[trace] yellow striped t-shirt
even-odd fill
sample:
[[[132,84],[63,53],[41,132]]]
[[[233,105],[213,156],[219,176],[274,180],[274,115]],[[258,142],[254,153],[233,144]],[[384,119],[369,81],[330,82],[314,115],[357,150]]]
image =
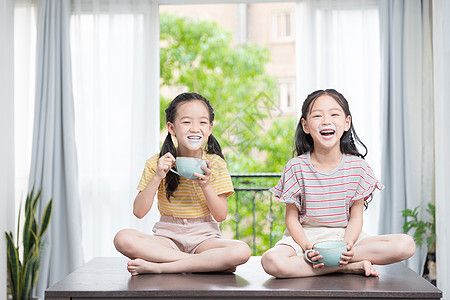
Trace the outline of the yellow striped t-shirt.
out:
[[[158,207],[160,214],[182,218],[196,218],[206,216],[210,214],[205,197],[200,187],[196,181],[180,177],[179,185],[168,202],[166,195],[165,177],[161,182],[158,188],[157,199],[158,197]],[[210,177],[211,184],[217,195],[225,194],[226,198],[230,196],[234,193],[233,185],[225,162],[220,156],[203,152],[202,158],[210,161],[212,173]],[[159,156],[159,154],[156,154],[147,160],[140,182],[138,186],[138,190],[142,191],[155,173]]]

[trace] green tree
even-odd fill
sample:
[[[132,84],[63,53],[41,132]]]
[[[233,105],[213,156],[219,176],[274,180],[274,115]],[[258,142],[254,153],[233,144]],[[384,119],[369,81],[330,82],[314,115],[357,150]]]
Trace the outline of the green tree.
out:
[[[235,238],[242,239],[252,246],[254,255],[260,255],[282,237],[285,227],[284,219],[285,205],[278,203],[272,199],[270,192],[260,192],[249,191],[245,192],[240,192],[238,197],[236,193],[229,201],[229,213],[233,216],[222,224],[222,228],[239,234],[235,234]],[[281,173],[286,163],[292,156],[294,143],[293,139],[297,123],[295,118],[291,117],[289,118],[279,118],[271,124],[270,128],[254,142],[254,150],[258,151],[265,159],[260,162],[258,166],[253,167],[248,166],[252,172],[270,172]],[[235,179],[233,183],[235,188],[244,187],[252,187],[256,186],[269,188],[274,186],[278,182],[279,178],[258,178],[250,179],[246,178],[243,180],[239,179]],[[253,232],[257,232],[257,236],[253,240]],[[235,163],[239,166],[239,162],[231,160]]]
[[[294,136],[297,125],[297,120],[293,117],[289,117],[287,118],[280,118],[275,122],[273,122],[267,132],[256,141],[255,147],[261,152],[265,154],[265,159],[263,162],[263,169],[266,172],[282,172],[285,165],[289,159],[293,157],[293,152],[295,147]]]
[[[180,86],[199,93],[209,99],[215,110],[216,118],[213,132],[224,150],[230,173],[243,172],[282,172],[285,163],[292,157],[293,141],[296,123],[295,118],[282,118],[277,103],[276,79],[265,72],[265,66],[271,59],[267,48],[250,42],[233,46],[232,34],[220,27],[214,22],[177,16],[165,13],[160,15],[161,49],[161,86]],[[235,194],[229,201],[229,213],[234,216],[222,224],[222,230],[235,233],[238,226],[240,236],[234,236],[246,241],[255,248],[254,254],[262,254],[270,245],[270,240],[277,241],[282,235],[284,228],[284,205],[272,203],[270,193],[266,191],[262,193],[240,192],[238,200]],[[246,182],[247,186],[261,186],[269,188],[275,185],[279,178],[268,179],[260,178]],[[164,110],[172,99],[167,99],[161,96],[161,131],[166,128]],[[256,240],[252,241],[253,232],[258,232]],[[243,184],[235,181],[234,186]]]
[[[208,98],[215,109],[216,115],[214,134],[224,149],[226,153],[234,152],[240,154],[238,159],[235,155],[227,156],[227,161],[239,159],[239,171],[244,166],[251,168],[256,168],[260,166],[249,154],[256,139],[265,132],[261,122],[271,117],[276,103],[276,79],[265,72],[265,65],[270,59],[268,48],[250,43],[239,45],[233,45],[232,34],[220,27],[214,22],[176,16],[168,14],[161,14],[161,86],[180,86],[185,87],[190,91],[196,91]],[[161,129],[165,128],[165,119],[164,110],[171,99],[161,98]],[[232,172],[238,169],[231,168]]]

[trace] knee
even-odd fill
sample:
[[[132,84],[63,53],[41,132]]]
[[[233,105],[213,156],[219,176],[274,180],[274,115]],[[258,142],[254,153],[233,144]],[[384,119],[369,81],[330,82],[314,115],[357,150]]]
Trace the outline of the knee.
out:
[[[406,234],[400,234],[398,238],[398,245],[399,245],[398,249],[402,256],[402,260],[407,259],[414,255],[416,247],[415,243],[412,237]]]
[[[282,272],[285,270],[281,265],[279,258],[281,258],[276,253],[270,250],[266,251],[261,258],[261,262],[262,266],[266,273],[273,276],[278,278],[282,278],[286,275]]]
[[[133,237],[132,239],[133,233],[132,235],[133,230],[129,229],[123,229],[118,232],[115,236],[113,240],[114,245],[117,250],[122,253],[124,253],[124,251],[129,250],[133,245]]]
[[[244,242],[240,241],[236,241],[236,243],[233,248],[235,248],[231,251],[230,256],[229,256],[232,261],[232,264],[236,266],[246,263],[249,259],[251,255],[251,250],[248,245]]]

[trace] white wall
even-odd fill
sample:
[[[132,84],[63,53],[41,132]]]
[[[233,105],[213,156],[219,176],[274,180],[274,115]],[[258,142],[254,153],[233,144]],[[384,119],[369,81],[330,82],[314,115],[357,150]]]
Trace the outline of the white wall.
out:
[[[448,84],[450,76],[450,22],[448,18],[450,11],[450,1],[444,0],[435,0],[433,3],[433,19],[434,81],[435,111],[435,153],[436,167],[435,171],[436,181],[436,223],[437,247],[436,251],[437,269],[437,284],[443,293],[443,300],[450,299],[450,259],[448,254],[450,250],[450,232],[448,228],[450,225],[450,220],[448,216],[450,209],[450,198],[448,190],[448,175],[450,167],[450,159],[448,153],[450,146],[450,141],[448,115],[450,108],[450,103],[448,100],[450,89]]]
[[[14,0],[0,0],[0,99],[0,202],[0,299],[6,299],[6,280],[7,269],[6,242],[3,232],[13,230],[14,210],[14,109],[14,96],[13,92],[14,86],[13,77],[13,55],[14,49],[13,30]]]

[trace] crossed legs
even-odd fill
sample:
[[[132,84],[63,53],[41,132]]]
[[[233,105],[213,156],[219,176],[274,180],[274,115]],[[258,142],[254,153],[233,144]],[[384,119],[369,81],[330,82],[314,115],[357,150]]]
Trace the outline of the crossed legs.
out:
[[[133,275],[144,273],[172,273],[195,272],[234,271],[237,266],[246,262],[249,258],[251,254],[250,248],[242,241],[223,239],[210,239],[201,243],[194,254],[186,253],[173,249],[167,241],[159,237],[143,233],[130,229],[125,229],[118,232],[114,239],[114,244],[117,250],[132,260],[128,262],[127,269]]]
[[[285,245],[278,245],[266,252],[263,256],[261,262],[265,271],[269,274],[279,278],[304,277],[320,275],[329,273],[338,272],[361,274],[368,276],[378,276],[378,272],[373,268],[373,264],[379,264],[381,265],[395,263],[411,257],[415,251],[415,245],[413,240],[410,236],[403,234],[391,234],[389,235],[381,235],[368,237],[362,240],[353,247],[354,255],[349,264],[336,267],[313,268],[312,264],[306,261],[303,256],[298,256],[292,247]]]

